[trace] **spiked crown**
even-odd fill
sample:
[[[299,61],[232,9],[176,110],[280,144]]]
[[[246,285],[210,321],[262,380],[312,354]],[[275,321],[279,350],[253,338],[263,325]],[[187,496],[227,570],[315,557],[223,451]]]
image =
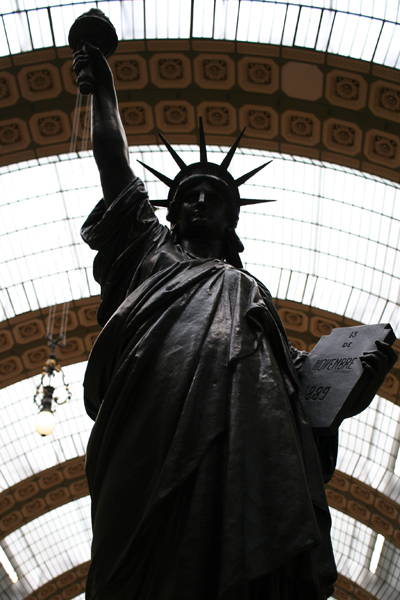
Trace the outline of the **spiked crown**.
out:
[[[254,169],[248,173],[235,180],[231,174],[227,170],[243,135],[245,129],[243,129],[220,165],[208,161],[205,140],[202,118],[200,116],[199,121],[200,145],[200,162],[187,165],[171,146],[161,133],[158,134],[173,158],[180,168],[179,172],[173,180],[153,168],[139,161],[142,165],[166,185],[170,188],[167,199],[156,200],[152,200],[152,204],[156,206],[171,208],[177,196],[179,190],[183,187],[187,188],[193,181],[194,187],[199,179],[209,179],[214,184],[219,182],[223,187],[228,189],[231,198],[235,204],[237,216],[241,206],[273,201],[274,200],[246,199],[241,199],[238,188],[258,172],[270,163],[270,161]]]

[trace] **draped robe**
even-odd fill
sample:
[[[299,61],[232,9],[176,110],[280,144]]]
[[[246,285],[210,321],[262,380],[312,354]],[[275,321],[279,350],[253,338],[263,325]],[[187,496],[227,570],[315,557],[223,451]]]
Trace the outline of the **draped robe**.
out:
[[[330,520],[318,454],[299,391],[299,381],[293,362],[294,354],[267,289],[251,275],[220,260],[194,257],[173,243],[169,230],[158,222],[141,181],[136,179],[106,211],[101,201],[81,228],[84,240],[98,252],[94,262],[94,278],[101,284],[102,294],[98,317],[102,330],[91,352],[84,384],[86,410],[95,421],[87,449],[86,470],[92,502],[93,544],[86,594],[88,600],[321,600],[332,594],[336,573],[330,539]]]

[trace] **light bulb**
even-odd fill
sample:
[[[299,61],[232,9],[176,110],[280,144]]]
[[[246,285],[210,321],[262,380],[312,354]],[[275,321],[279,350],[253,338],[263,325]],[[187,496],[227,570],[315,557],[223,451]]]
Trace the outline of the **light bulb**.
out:
[[[54,415],[52,411],[48,409],[42,409],[36,416],[35,423],[36,427],[36,431],[42,436],[46,436],[52,433],[55,425],[55,419]]]

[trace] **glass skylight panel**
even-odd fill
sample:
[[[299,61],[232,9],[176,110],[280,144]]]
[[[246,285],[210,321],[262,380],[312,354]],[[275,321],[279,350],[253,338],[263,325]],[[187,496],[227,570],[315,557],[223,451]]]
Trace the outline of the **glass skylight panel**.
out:
[[[239,13],[238,18],[236,39],[242,41],[255,41],[253,40],[249,40],[249,32],[252,27],[254,32],[255,28],[252,24],[251,21],[252,3],[248,2],[241,2],[239,8]]]
[[[361,459],[368,459],[370,465],[361,476],[362,481],[369,485],[377,485],[373,482],[372,467],[373,463],[378,468],[394,473],[395,464],[399,446],[399,430],[400,408],[391,402],[380,397],[376,396],[370,406],[359,415],[345,420],[340,427],[338,469],[342,470],[351,476],[360,477],[360,473],[354,474],[354,468]],[[349,461],[345,454],[353,453],[356,461]]]
[[[53,45],[52,30],[56,46],[66,46],[70,26],[79,15],[96,6],[103,10],[114,24],[120,39],[189,38],[192,24],[194,37],[225,39],[277,44],[292,45],[326,51],[329,42],[328,51],[394,66],[400,61],[397,36],[392,36],[399,20],[398,11],[393,2],[376,2],[370,5],[364,1],[347,3],[318,1],[269,2],[256,0],[195,0],[192,10],[191,0],[101,0],[97,2],[80,0],[28,0],[18,3],[7,1],[2,2],[0,13],[7,22],[6,26],[9,44],[0,24],[0,55],[24,51]],[[51,26],[48,19],[47,5],[50,9]]]
[[[215,12],[214,35],[214,39],[221,39],[236,40],[236,35],[237,23],[239,7],[239,0],[232,0],[228,2],[225,0],[216,0],[215,5]],[[262,4],[263,8],[268,5]]]
[[[400,587],[400,549],[395,546],[390,542],[386,541],[383,546],[382,550],[376,571],[376,575],[386,582],[390,587],[398,591]]]
[[[390,67],[399,67],[398,62],[400,50],[400,26],[396,25],[393,30],[393,34],[391,38],[389,47],[388,47],[386,55],[384,59],[383,64]]]
[[[301,7],[300,15],[294,44],[298,46],[314,48],[318,32],[322,12],[321,10],[307,7]]]
[[[10,49],[11,53],[15,53],[26,52],[32,50],[32,43],[30,35],[27,17],[26,13],[22,12],[6,15],[3,18]]]
[[[331,34],[333,22],[334,22],[335,14],[333,11],[327,10],[323,10],[321,22],[315,49],[319,51],[326,51],[328,46]]]
[[[204,37],[205,38],[211,38],[213,34],[214,14],[214,0],[194,0],[193,9],[193,29],[192,33],[193,37],[198,38]]]
[[[265,253],[265,259],[270,266],[275,266],[321,277],[313,302],[328,296],[323,291],[324,282],[331,281],[344,285],[342,297],[347,297],[346,315],[354,318],[369,315],[377,317],[379,308],[384,311],[378,297],[397,302],[399,277],[395,268],[399,259],[398,240],[400,224],[397,208],[398,190],[395,186],[331,167],[325,168],[304,163],[299,160],[276,160],[268,167],[270,188],[264,186],[265,177],[259,176],[243,188],[243,196],[279,199],[276,203],[245,210],[239,226],[246,248],[244,259],[250,271],[253,264],[261,265],[256,253],[261,239],[286,248],[285,252]],[[0,185],[9,204],[1,208],[3,229],[3,259],[5,281],[9,287],[31,282],[25,291],[25,296],[44,301],[47,287],[60,295],[65,292],[70,299],[80,287],[85,292],[94,285],[90,271],[94,254],[80,242],[79,229],[84,219],[101,196],[97,170],[93,159],[88,155],[81,161],[74,159],[62,160],[23,170],[24,178],[18,168],[3,169]],[[138,157],[163,172],[176,173],[177,168],[167,151],[149,147],[141,152],[132,151],[132,164],[139,175],[144,171],[135,163]],[[262,153],[238,152],[232,164],[233,173],[238,176],[266,160]],[[151,197],[165,197],[166,187],[154,177],[145,175]],[[198,149],[193,159],[188,149],[182,147],[184,161],[191,162],[198,159]],[[388,278],[384,286],[378,287],[377,270],[384,271]],[[2,294],[3,310],[12,311],[13,302]],[[29,191],[33,197],[23,200],[27,193],[21,185],[29,177]],[[57,264],[75,274],[71,277],[62,275]],[[223,155],[218,149],[213,160],[220,162]],[[339,258],[347,260],[342,266],[337,267]],[[245,225],[257,220],[257,233],[252,225]],[[330,306],[336,306],[336,297],[331,297]],[[41,182],[46,182],[46,190],[41,190]],[[89,188],[75,189],[81,185],[89,185]],[[309,252],[314,253],[316,258],[311,261]],[[368,294],[360,296],[359,290],[365,290]],[[41,176],[41,169],[46,170],[46,177]],[[287,234],[289,220],[291,233]],[[4,262],[8,258],[10,269]],[[55,262],[57,252],[60,258]]]
[[[286,17],[283,34],[282,41],[283,46],[292,46],[294,41],[300,8],[298,6],[288,5],[286,12]]]
[[[332,524],[331,537],[332,535],[332,543],[335,555],[344,555],[349,560],[359,564],[362,567],[368,569],[370,560],[372,553],[376,535],[372,529],[335,509],[331,508]]]
[[[58,576],[90,559],[91,530],[90,517],[90,497],[84,497],[57,508],[35,519],[9,535],[1,542],[6,553],[11,554],[14,558],[14,567],[20,580],[32,591]]]
[[[75,457],[84,455],[88,438],[93,423],[84,410],[82,383],[86,366],[86,362],[64,367],[66,382],[70,384],[72,395],[71,401],[59,407],[55,405],[56,424],[53,433],[47,437],[41,437],[36,433],[34,420],[38,411],[33,402],[33,397],[40,379],[40,374],[0,390],[0,421],[1,425],[0,446],[1,466],[0,473],[0,492],[41,471]],[[61,402],[64,398],[64,390],[60,385],[56,393]],[[56,384],[60,383],[59,375]]]
[[[53,46],[53,40],[48,12],[45,8],[41,10],[33,11],[29,11],[28,14],[29,25],[34,49]]]
[[[10,51],[7,39],[4,25],[3,20],[4,19],[0,18],[0,56],[4,56],[9,55]]]

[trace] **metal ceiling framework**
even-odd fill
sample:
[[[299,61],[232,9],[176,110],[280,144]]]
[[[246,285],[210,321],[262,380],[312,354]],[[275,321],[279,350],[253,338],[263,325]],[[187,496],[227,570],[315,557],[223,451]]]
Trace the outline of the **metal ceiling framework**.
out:
[[[15,584],[0,564],[0,593],[10,600],[32,600],[82,598],[90,551],[90,518],[82,458],[91,424],[83,409],[80,384],[86,358],[98,331],[95,319],[98,289],[90,275],[91,254],[79,241],[78,230],[83,218],[100,196],[97,174],[90,151],[70,152],[70,140],[75,107],[76,86],[66,45],[68,29],[76,17],[96,4],[110,16],[122,41],[111,62],[133,160],[139,158],[164,172],[175,169],[166,153],[156,146],[159,129],[193,162],[197,117],[202,114],[216,163],[222,155],[219,146],[230,145],[241,127],[248,126],[233,168],[238,175],[271,156],[275,159],[267,174],[249,185],[248,197],[275,197],[280,201],[260,210],[243,210],[239,233],[246,245],[246,267],[269,286],[293,345],[306,350],[334,327],[382,321],[400,329],[400,138],[395,134],[400,118],[400,27],[398,2],[353,1],[277,2],[242,0],[174,0],[149,0],[86,2],[31,0],[2,0],[0,18],[0,221],[2,277],[0,292],[0,416],[1,427],[0,544],[20,580]],[[399,600],[400,579],[400,365],[398,361],[369,410],[342,426],[338,470],[327,491],[333,517],[333,540],[340,575],[334,596],[339,600]],[[69,300],[68,345],[61,357],[75,397],[71,403],[58,409],[56,431],[47,439],[32,432],[34,378],[48,354],[43,338],[49,306]],[[378,535],[386,538],[375,574],[368,569]],[[145,176],[151,197],[164,197],[163,185]],[[83,107],[79,113],[78,149],[82,148]]]

